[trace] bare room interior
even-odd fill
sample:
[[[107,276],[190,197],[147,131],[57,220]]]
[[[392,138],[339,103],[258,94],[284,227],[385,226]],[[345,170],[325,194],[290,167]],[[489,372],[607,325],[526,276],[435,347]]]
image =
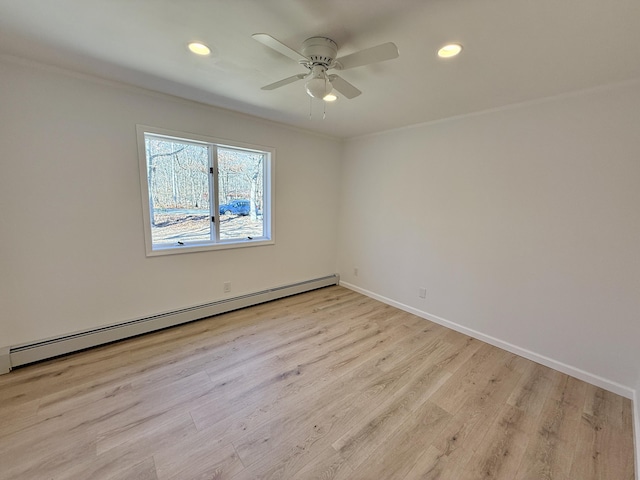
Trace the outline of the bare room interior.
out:
[[[235,0],[0,0],[0,202],[2,206],[0,274],[0,479],[147,479],[640,480],[640,3],[635,0],[475,0]]]

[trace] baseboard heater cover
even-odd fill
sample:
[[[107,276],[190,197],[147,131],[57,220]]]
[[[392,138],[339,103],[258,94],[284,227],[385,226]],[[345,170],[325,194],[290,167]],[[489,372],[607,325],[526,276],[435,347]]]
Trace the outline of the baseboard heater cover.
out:
[[[15,367],[124,339],[228,312],[235,310],[333,285],[339,284],[339,274],[333,274],[328,276],[270,289],[187,308],[129,321],[41,341],[17,346],[9,348],[10,367]]]

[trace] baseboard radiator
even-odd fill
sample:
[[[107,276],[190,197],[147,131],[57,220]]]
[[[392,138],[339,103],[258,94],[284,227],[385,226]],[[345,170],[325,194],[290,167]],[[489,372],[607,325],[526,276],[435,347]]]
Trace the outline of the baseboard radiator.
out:
[[[170,312],[160,314],[54,338],[13,347],[9,347],[9,368],[23,365],[120,340],[220,314],[321,288],[339,283],[339,274],[332,275],[235,297]]]

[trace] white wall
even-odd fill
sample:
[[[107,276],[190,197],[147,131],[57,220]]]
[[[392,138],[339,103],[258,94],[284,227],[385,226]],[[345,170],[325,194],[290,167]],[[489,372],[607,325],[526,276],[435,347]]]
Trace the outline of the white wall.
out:
[[[336,235],[341,142],[253,118],[125,86],[74,75],[4,57],[0,61],[0,203],[1,207],[0,290],[0,347],[14,345],[199,304],[223,298],[222,281],[232,281],[232,296],[336,273]],[[276,147],[276,245],[148,258],[145,254],[135,127],[137,123]]]
[[[640,82],[595,90],[496,111],[353,139],[346,143],[342,179],[339,266],[342,281],[394,303],[480,333],[568,369],[630,397],[640,373]],[[418,298],[418,288],[426,287],[427,299]]]

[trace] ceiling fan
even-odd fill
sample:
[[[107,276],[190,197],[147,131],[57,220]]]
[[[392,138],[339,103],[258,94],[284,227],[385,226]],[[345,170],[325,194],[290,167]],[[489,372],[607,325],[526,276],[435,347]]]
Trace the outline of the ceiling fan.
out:
[[[356,97],[363,92],[336,74],[326,74],[329,69],[343,70],[397,58],[399,54],[397,46],[391,42],[386,43],[337,58],[338,46],[333,40],[325,37],[311,37],[304,41],[301,49],[301,53],[289,47],[268,34],[256,33],[251,36],[266,46],[296,61],[309,71],[295,75],[262,87],[262,90],[272,90],[289,84],[299,80],[306,79],[305,87],[307,92],[311,97],[331,101],[337,98],[331,93],[334,89],[348,99]]]

